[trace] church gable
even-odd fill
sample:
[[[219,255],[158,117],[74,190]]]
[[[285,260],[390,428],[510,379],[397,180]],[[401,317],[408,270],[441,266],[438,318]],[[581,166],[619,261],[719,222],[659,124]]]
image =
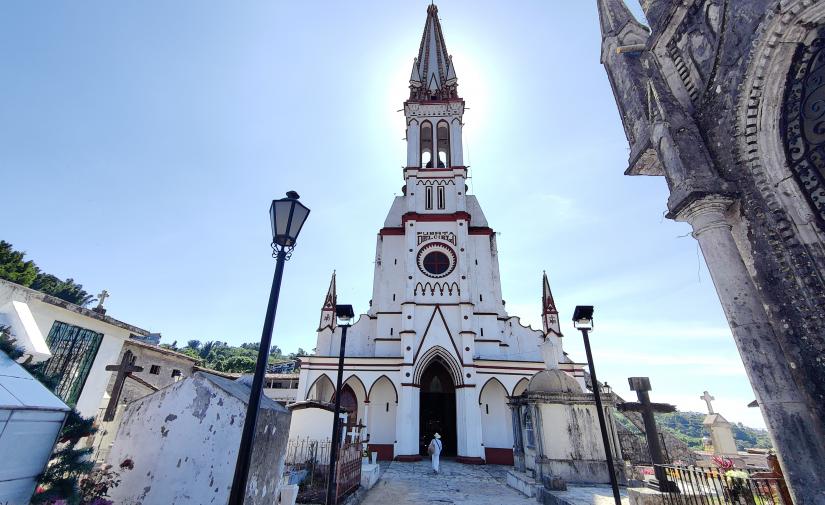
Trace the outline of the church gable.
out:
[[[430,349],[434,347],[439,346],[444,349],[456,360],[461,364],[461,354],[455,339],[457,336],[452,333],[440,305],[436,305],[433,309],[430,317],[424,330],[413,359],[413,364],[416,364],[423,351],[425,353]]]

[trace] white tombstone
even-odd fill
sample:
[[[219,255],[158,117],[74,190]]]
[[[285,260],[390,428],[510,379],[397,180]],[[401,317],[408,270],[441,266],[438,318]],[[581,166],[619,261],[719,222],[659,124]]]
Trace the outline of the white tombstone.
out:
[[[107,459],[116,469],[125,466],[124,461],[134,469],[121,471],[121,484],[111,491],[111,499],[118,504],[148,504],[181,505],[226,504],[234,474],[250,389],[247,384],[198,371],[192,376],[130,403],[123,412],[123,418]],[[277,503],[289,431],[290,415],[287,409],[263,395],[257,422],[245,504],[254,505]]]
[[[70,409],[44,386],[4,353],[0,353],[0,505],[27,505],[34,491],[37,477],[43,470],[49,459],[67,413]]]
[[[707,390],[700,398],[707,403],[708,414],[703,421],[703,425],[710,431],[713,448],[713,453],[717,455],[737,455],[738,451],[736,445],[732,432],[731,424],[720,414],[716,413],[713,409],[711,401],[715,399]]]
[[[703,425],[709,429],[713,447],[713,453],[717,455],[738,455],[738,450],[732,432],[731,424],[720,414],[708,414],[703,421]]]

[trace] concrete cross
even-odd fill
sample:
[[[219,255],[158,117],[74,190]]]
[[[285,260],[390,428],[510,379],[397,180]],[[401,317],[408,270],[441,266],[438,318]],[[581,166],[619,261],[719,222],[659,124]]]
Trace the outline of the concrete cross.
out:
[[[97,308],[102,308],[106,298],[110,297],[109,293],[104,288],[101,293],[97,295],[98,297],[99,302],[98,303]]]
[[[714,411],[712,407],[711,401],[716,399],[714,398],[716,397],[711,396],[708,391],[704,391],[704,394],[699,398],[706,402],[709,415],[714,415]]]
[[[624,412],[639,412],[642,416],[645,428],[645,434],[650,454],[654,467],[655,479],[649,484],[655,489],[662,491],[670,491],[677,487],[668,479],[661,465],[666,464],[662,450],[654,414],[655,412],[668,413],[676,411],[675,405],[659,403],[651,403],[648,393],[651,389],[649,377],[632,377],[628,379],[631,390],[636,392],[639,402],[627,402],[616,405],[618,410]]]
[[[133,372],[140,372],[144,368],[134,365],[136,358],[131,351],[127,350],[124,354],[120,364],[118,365],[109,365],[104,368],[108,371],[116,371],[117,374],[108,405],[102,421],[108,422],[114,420],[115,415],[125,379]]]

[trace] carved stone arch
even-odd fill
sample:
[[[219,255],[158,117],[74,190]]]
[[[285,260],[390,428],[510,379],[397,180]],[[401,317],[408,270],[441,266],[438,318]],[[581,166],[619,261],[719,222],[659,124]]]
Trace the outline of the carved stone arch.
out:
[[[456,387],[463,384],[462,370],[460,365],[452,354],[448,350],[441,346],[433,346],[424,353],[417,361],[413,376],[413,380],[415,384],[419,384],[424,370],[435,360],[439,359],[449,373]]]
[[[456,117],[452,119],[451,123],[457,123],[460,127],[461,123],[460,118]]]
[[[478,395],[478,404],[481,405],[481,398],[486,388],[490,385],[496,383],[501,387],[504,392],[505,396],[507,396],[508,391],[506,387],[495,377],[491,377],[493,378],[488,379],[480,389]]]
[[[408,126],[418,126],[419,123],[417,119],[416,118],[412,118],[407,122]]]
[[[369,391],[369,396],[371,396],[374,388],[378,382],[382,380],[382,379],[386,379],[392,387],[395,395],[395,403],[398,404],[398,392],[394,382],[386,375],[382,375],[376,379],[371,385]]]
[[[306,390],[306,394],[304,400],[310,400],[309,396],[315,386],[319,384],[319,381],[326,379],[333,391],[335,390],[335,385],[331,378],[327,374],[323,373],[316,378]]]
[[[342,385],[348,384],[354,389],[352,390],[358,392],[354,386],[356,383],[360,388],[360,392],[363,394],[366,401],[369,401],[369,396],[368,391],[363,382],[357,375],[353,373],[349,376],[343,381]]]
[[[795,167],[793,156],[786,148],[788,130],[781,124],[788,113],[785,109],[788,95],[797,76],[791,74],[800,57],[804,57],[805,45],[825,36],[825,4],[798,0],[789,2],[781,8],[782,12],[769,14],[762,25],[738,100],[737,122],[736,127],[740,160],[750,171],[758,192],[772,208],[779,207],[794,215],[785,217],[787,221],[802,223],[812,220],[819,220],[819,241],[825,241],[825,228],[822,214],[818,215],[812,205],[810,209],[794,208],[792,200],[808,201],[809,197],[798,181],[798,173],[788,169]],[[788,234],[780,233],[781,238],[786,238]]]
[[[738,89],[737,104],[731,129],[736,142],[736,168],[746,172],[733,174],[744,180],[739,184],[743,202],[756,202],[771,212],[749,212],[750,229],[776,230],[776,238],[766,241],[769,247],[763,256],[790,273],[779,278],[784,290],[800,293],[800,299],[806,302],[779,307],[784,317],[808,321],[813,325],[806,331],[820,335],[825,329],[820,321],[825,299],[821,267],[811,251],[825,244],[825,221],[822,214],[811,201],[813,186],[806,182],[804,160],[806,148],[800,140],[793,140],[798,134],[790,118],[796,111],[788,109],[789,93],[803,93],[801,83],[806,76],[800,64],[803,57],[825,39],[825,2],[812,3],[804,0],[797,0],[784,3],[779,12],[770,12],[758,29],[744,81]],[[791,324],[789,328],[776,328],[795,341],[801,336],[793,329],[798,325]],[[750,254],[750,247],[745,247],[742,254]],[[807,356],[818,355],[812,348]]]
[[[511,396],[520,396],[526,389],[529,382],[528,378],[521,378],[516,384],[513,389]]]

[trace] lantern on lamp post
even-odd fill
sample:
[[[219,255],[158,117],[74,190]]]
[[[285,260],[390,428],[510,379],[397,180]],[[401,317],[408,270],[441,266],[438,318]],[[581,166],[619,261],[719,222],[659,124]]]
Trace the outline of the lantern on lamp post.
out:
[[[338,325],[342,330],[339,353],[338,374],[336,383],[334,409],[333,416],[333,426],[330,453],[329,473],[327,483],[326,505],[335,505],[337,498],[337,478],[336,469],[340,443],[341,443],[341,421],[339,414],[341,399],[342,380],[345,357],[345,353],[347,330],[351,326],[351,322],[354,318],[354,310],[352,305],[336,305],[336,316]]]
[[[277,260],[267,308],[247,410],[228,505],[242,505],[244,502],[257,418],[271,343],[274,323],[285,261],[289,259],[294,248],[298,236],[310,212],[299,200],[299,195],[294,191],[289,191],[284,198],[272,201],[270,211],[273,255]]]

